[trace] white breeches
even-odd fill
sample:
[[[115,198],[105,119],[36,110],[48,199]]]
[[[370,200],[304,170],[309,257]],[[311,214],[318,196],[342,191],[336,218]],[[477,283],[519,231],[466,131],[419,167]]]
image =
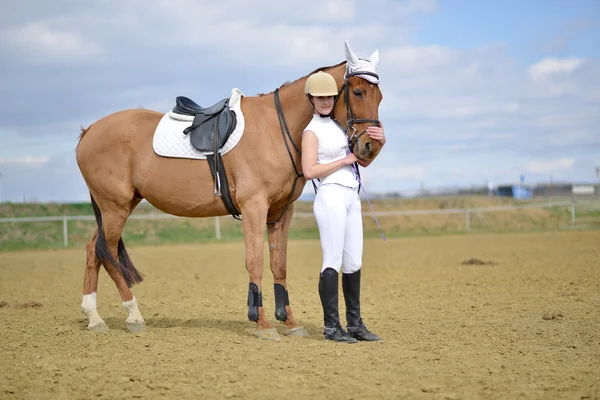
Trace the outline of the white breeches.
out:
[[[352,273],[357,271],[362,267],[363,233],[361,205],[358,188],[354,189],[335,184],[328,184],[319,187],[314,201],[313,208],[319,230],[323,257],[322,272],[327,268],[332,268],[339,272],[343,266],[343,273]]]

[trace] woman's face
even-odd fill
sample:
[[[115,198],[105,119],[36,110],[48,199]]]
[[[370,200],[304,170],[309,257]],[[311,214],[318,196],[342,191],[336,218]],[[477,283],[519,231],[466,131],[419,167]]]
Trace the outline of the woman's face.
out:
[[[334,96],[313,96],[313,102],[314,106],[317,112],[323,115],[328,115],[332,111],[334,103]]]

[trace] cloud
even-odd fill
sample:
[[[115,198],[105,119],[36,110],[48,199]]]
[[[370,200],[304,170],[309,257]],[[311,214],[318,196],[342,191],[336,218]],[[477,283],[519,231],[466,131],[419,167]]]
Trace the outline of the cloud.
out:
[[[73,152],[69,151],[60,153],[47,157],[36,157],[32,156],[9,159],[1,158],[0,165],[2,176],[2,201],[20,201],[24,200],[45,202],[50,201],[60,202],[65,201],[85,201],[90,198],[84,181],[78,169]]]
[[[397,178],[404,179],[408,178],[415,179],[421,179],[427,176],[427,167],[423,165],[417,165],[419,164],[412,165],[400,164],[396,169],[392,171],[391,170],[389,174],[385,174],[390,178]]]
[[[575,159],[566,158],[562,159],[544,161],[532,162],[525,164],[524,168],[527,172],[536,173],[545,173],[556,172],[571,169],[575,163]]]
[[[37,22],[32,22],[16,28],[6,29],[0,31],[0,42],[9,47],[14,51],[19,53],[24,57],[33,62],[44,63],[77,63],[82,60],[100,55],[104,52],[101,46],[86,39],[76,33],[56,30]]]
[[[42,166],[48,162],[50,158],[49,156],[27,156],[23,157],[18,157],[12,158],[0,157],[0,165],[12,166],[16,165],[33,166]]]
[[[449,62],[456,61],[459,56],[457,51],[436,45],[421,46],[411,45],[399,47],[386,50],[382,57],[386,62],[390,64],[394,63],[396,68],[404,72],[418,73],[420,69],[425,68],[429,69],[442,67]]]
[[[554,58],[545,58],[540,61],[529,68],[529,72],[533,80],[537,82],[542,81],[550,76],[559,74],[570,73],[579,68],[584,62],[584,60],[580,58],[558,59]]]
[[[564,52],[568,50],[574,40],[583,33],[589,30],[600,28],[600,21],[587,19],[576,19],[567,22],[563,26],[554,36],[549,39],[547,38],[540,42],[539,48],[545,53],[552,52],[550,53]]]
[[[291,0],[275,4],[268,0],[246,1],[238,0],[216,3],[181,0],[169,2],[162,0],[135,0],[124,2],[115,0],[91,1],[60,10],[34,4],[33,0],[23,0],[20,5],[12,4],[5,10],[8,28],[3,30],[4,42],[20,49],[23,57],[40,62],[49,56],[48,62],[76,63],[89,58],[104,64],[121,63],[133,56],[156,63],[158,53],[173,52],[188,62],[200,57],[205,66],[221,64],[225,60],[238,65],[288,67],[300,64],[332,62],[331,53],[342,54],[333,63],[343,60],[343,40],[348,39],[355,50],[373,52],[372,43],[379,43],[391,37],[398,42],[407,42],[414,31],[409,19],[415,14],[435,12],[438,8],[435,0],[412,0],[397,2],[374,0],[366,7],[378,16],[364,20],[366,6],[357,0]],[[28,15],[22,10],[35,7],[36,11]],[[163,61],[175,61],[173,57],[165,58],[158,56]]]
[[[343,60],[343,47],[339,45],[346,39],[356,45],[380,40],[390,33],[389,26],[377,24],[357,24],[361,16],[356,13],[357,1],[335,1],[322,2],[311,0],[282,2],[275,7],[270,3],[263,1],[258,4],[238,1],[228,2],[226,7],[209,7],[194,2],[186,3],[185,7],[174,7],[163,2],[155,2],[151,18],[156,21],[156,26],[143,25],[135,35],[141,43],[160,48],[171,48],[204,53],[204,62],[210,65],[227,60],[237,65],[287,67],[300,64],[331,62],[331,54],[336,51],[342,55],[333,63]],[[257,8],[265,11],[257,14]],[[129,33],[130,28],[123,28]]]
[[[409,0],[402,2],[397,2],[391,5],[394,14],[400,16],[404,17],[408,17],[415,14],[422,13],[431,13],[439,11],[440,7],[436,0]],[[390,7],[389,2],[386,6]],[[374,10],[378,8],[373,7]]]
[[[600,85],[599,64],[581,59],[543,59],[528,68],[520,65],[509,55],[505,44],[497,43],[464,50],[451,49],[440,46],[402,46],[386,50],[382,55],[382,87],[385,103],[381,109],[385,121],[393,120],[398,140],[391,141],[393,147],[403,152],[456,152],[460,153],[504,151],[510,153],[525,153],[549,151],[559,152],[563,149],[589,151],[600,146],[600,141],[593,127],[600,123],[600,117],[596,110],[599,105],[592,88]],[[538,77],[561,77],[540,84]],[[403,148],[402,143],[408,141],[411,146]],[[387,121],[386,128],[392,125]]]

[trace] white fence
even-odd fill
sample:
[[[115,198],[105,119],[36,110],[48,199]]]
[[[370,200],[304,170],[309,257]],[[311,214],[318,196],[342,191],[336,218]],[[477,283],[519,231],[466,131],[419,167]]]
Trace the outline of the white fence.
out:
[[[498,212],[532,208],[537,209],[560,207],[570,208],[571,217],[571,225],[575,225],[576,221],[576,213],[577,203],[574,199],[570,201],[551,202],[508,206],[443,209],[413,210],[381,211],[375,213],[376,217],[395,216],[426,215],[445,214],[464,214],[464,228],[466,232],[470,232],[471,220],[471,214],[476,213]],[[69,234],[68,229],[68,221],[94,221],[95,217],[91,215],[75,216],[65,215],[63,216],[31,217],[0,218],[0,223],[46,222],[51,221],[62,221],[63,235],[63,242],[65,247],[69,246],[68,238]],[[151,220],[182,218],[167,214],[148,213],[150,214],[133,214],[128,219]],[[214,217],[215,225],[215,238],[219,240],[221,239],[220,217]],[[308,213],[294,212],[294,218],[314,218],[313,213]],[[368,217],[373,217],[370,209],[366,208],[363,212],[363,216]],[[596,204],[596,202],[583,202],[588,204],[591,203]]]

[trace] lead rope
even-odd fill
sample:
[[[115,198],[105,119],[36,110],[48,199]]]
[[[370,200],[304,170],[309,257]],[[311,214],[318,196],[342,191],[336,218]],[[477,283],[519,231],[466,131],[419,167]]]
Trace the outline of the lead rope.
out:
[[[358,171],[358,167],[356,163],[352,163],[351,167],[356,177],[358,182],[364,193],[364,195],[367,201],[373,216],[381,233],[381,234],[383,241],[386,241],[386,238],[384,234],[380,224],[375,213],[368,197],[365,189],[359,174]],[[350,151],[348,148],[346,152],[346,153],[350,155]]]

